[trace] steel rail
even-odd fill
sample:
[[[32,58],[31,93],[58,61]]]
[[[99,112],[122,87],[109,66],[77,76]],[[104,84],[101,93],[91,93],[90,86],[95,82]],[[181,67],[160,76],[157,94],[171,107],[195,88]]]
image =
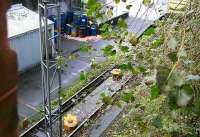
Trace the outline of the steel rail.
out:
[[[105,81],[110,75],[110,71],[118,66],[114,65],[112,65],[111,67],[102,73],[97,77],[94,79],[81,89],[75,94],[67,100],[66,101],[62,103],[61,107],[61,111],[62,115],[64,113],[75,105],[77,101],[79,102],[83,99],[97,87]],[[46,117],[42,117],[38,122],[33,125],[27,130],[20,134],[20,137],[29,137],[31,134],[32,133],[39,128],[44,126],[45,118]],[[56,118],[57,120],[60,116],[56,115],[56,114],[59,110],[59,108],[57,108],[53,111],[53,115],[52,118],[54,122]],[[105,75],[108,74],[109,72],[109,75]],[[76,100],[76,102],[73,101]]]
[[[76,132],[80,130],[79,129],[83,127],[85,123],[93,117],[104,105],[105,107],[105,104],[101,105],[103,106],[100,106],[94,110],[91,114],[89,114],[87,118],[80,123],[68,136],[67,134],[67,137],[71,137],[76,133],[78,133]],[[125,85],[127,84],[132,77],[133,76],[129,76],[124,83],[121,88],[117,90],[112,96],[113,97],[117,92],[118,91],[120,91],[124,86]]]

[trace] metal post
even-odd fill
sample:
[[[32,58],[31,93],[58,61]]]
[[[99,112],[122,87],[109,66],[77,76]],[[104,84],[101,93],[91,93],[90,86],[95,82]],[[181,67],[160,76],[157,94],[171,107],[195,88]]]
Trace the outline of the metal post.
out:
[[[61,75],[61,68],[56,66],[58,65],[56,60],[57,56],[61,56],[62,54],[61,48],[60,45],[61,22],[59,1],[57,0],[56,0],[52,3],[48,2],[48,0],[39,0],[38,5],[39,16],[40,32],[40,41],[41,61],[42,81],[42,87],[44,103],[45,123],[45,132],[47,137],[53,137],[53,126],[52,128],[55,118],[56,120],[58,116],[59,118],[59,136],[61,137],[62,135],[62,124],[61,107],[62,103],[60,95],[61,95],[62,82]],[[57,22],[57,26],[58,34],[53,36],[49,35],[48,16],[48,10],[53,9],[51,8],[55,8],[57,12],[56,16]],[[58,100],[58,104],[57,108],[59,111],[55,115],[55,111],[52,110],[52,106],[51,102],[52,100],[52,96],[51,94],[55,92],[59,95],[57,96],[56,96]],[[53,44],[49,44],[55,39],[57,39],[57,43],[56,41],[55,46],[56,51],[55,58],[51,59],[49,59],[50,48],[49,47]],[[52,86],[55,81],[59,81],[55,84],[57,85],[56,91]],[[55,80],[55,74],[59,75],[58,76],[58,80]],[[52,74],[52,71],[56,73]]]
[[[58,56],[62,56],[61,45],[60,47],[61,42],[60,44],[61,38],[60,40],[61,30],[61,18],[60,9],[60,5],[58,1],[57,5],[58,3],[57,14],[57,18],[58,16],[57,21],[58,19],[57,24],[57,26],[58,32],[57,32],[59,37],[57,37],[57,42]],[[58,81],[59,85],[58,92],[59,97],[58,95],[59,110],[59,113],[61,114],[61,107],[62,103],[60,95],[61,95],[62,83],[61,73],[61,69],[60,67],[56,68],[58,69]],[[62,137],[62,116],[60,115],[59,118],[59,133],[60,137]]]

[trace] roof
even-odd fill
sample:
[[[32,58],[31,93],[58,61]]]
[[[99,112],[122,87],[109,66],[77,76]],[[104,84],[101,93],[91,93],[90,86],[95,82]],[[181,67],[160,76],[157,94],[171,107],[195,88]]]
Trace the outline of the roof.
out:
[[[17,36],[30,32],[34,31],[39,29],[39,14],[23,6],[21,5],[23,4],[15,4],[17,5],[12,5],[10,9],[7,12],[7,20],[8,34],[8,38],[10,39]],[[53,22],[49,20],[48,21],[48,25],[54,24],[53,23]]]

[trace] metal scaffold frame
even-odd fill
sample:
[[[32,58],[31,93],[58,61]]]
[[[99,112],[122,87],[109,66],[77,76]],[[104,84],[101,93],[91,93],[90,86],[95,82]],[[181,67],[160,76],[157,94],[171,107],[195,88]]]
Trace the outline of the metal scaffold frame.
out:
[[[57,57],[62,55],[60,44],[61,23],[60,10],[59,0],[53,0],[53,2],[50,2],[50,0],[38,0],[39,23],[40,27],[40,38],[41,60],[42,82],[42,87],[44,104],[45,124],[44,130],[47,137],[53,137],[53,128],[52,126],[54,122],[59,120],[59,136],[61,137],[62,135],[62,124],[61,107],[62,103],[60,94],[62,85],[61,78],[61,69],[62,68],[58,67],[57,61]],[[56,15],[55,15],[57,23],[56,27],[57,29],[57,34],[50,35],[49,33],[48,18],[48,14],[50,9],[54,9],[56,11]],[[57,98],[58,102],[57,111],[54,111],[52,107],[52,96]],[[50,53],[51,49],[54,49],[55,53],[51,58]],[[53,84],[58,85],[58,87],[53,89]]]

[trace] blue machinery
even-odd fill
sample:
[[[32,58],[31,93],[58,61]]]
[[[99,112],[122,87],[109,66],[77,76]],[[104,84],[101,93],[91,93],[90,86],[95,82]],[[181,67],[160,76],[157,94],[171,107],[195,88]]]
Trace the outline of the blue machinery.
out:
[[[65,13],[64,12],[60,14],[61,18],[61,33],[64,33],[68,35],[75,36],[83,37],[88,36],[96,36],[97,34],[97,28],[98,28],[96,24],[90,24],[87,15],[82,12],[78,11],[69,11]],[[55,30],[57,30],[56,26],[57,22],[55,15],[51,15],[50,17],[49,15],[49,19],[53,21],[54,22],[54,26]]]

